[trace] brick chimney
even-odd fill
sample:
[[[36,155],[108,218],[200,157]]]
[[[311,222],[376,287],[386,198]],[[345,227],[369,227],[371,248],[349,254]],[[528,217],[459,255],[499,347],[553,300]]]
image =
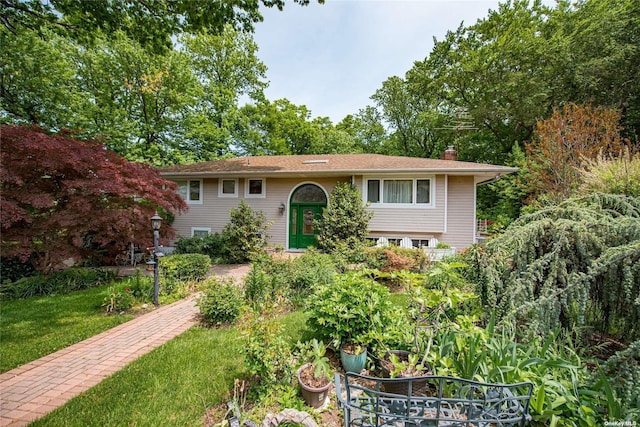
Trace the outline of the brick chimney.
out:
[[[457,159],[457,153],[456,149],[452,146],[448,146],[446,150],[443,152],[442,157],[443,160],[451,160],[456,161]]]

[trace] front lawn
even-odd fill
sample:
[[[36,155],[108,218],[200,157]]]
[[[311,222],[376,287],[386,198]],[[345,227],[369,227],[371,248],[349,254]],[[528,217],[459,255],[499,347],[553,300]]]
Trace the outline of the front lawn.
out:
[[[204,415],[209,408],[230,400],[235,378],[247,377],[243,353],[243,345],[236,327],[217,329],[194,327],[170,342],[141,357],[88,391],[78,396],[45,417],[35,422],[33,426],[149,426],[202,426]],[[301,312],[294,312],[281,319],[285,326],[289,340],[294,343],[310,333],[305,326],[305,315]]]
[[[100,308],[109,290],[109,286],[101,286],[64,295],[41,296],[2,302],[0,321],[0,372],[4,372],[81,341],[125,322],[134,317],[130,314],[105,316]]]

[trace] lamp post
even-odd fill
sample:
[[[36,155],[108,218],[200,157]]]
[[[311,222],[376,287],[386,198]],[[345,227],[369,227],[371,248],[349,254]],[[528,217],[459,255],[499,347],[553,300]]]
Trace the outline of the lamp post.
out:
[[[154,251],[153,255],[154,271],[154,294],[153,303],[157,308],[159,304],[158,300],[159,296],[158,265],[158,255],[159,249],[158,245],[159,237],[159,230],[161,226],[162,219],[157,212],[151,217],[151,222],[153,230],[153,241]]]

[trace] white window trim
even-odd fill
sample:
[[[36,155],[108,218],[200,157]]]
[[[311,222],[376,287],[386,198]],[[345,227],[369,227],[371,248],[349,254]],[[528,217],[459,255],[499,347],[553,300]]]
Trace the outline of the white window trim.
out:
[[[237,198],[238,196],[238,179],[236,178],[219,178],[218,181],[218,197],[221,198]],[[234,181],[234,193],[232,194],[224,194],[223,191],[223,181]]]
[[[200,205],[203,204],[203,183],[202,179],[187,179],[183,180],[179,180],[175,182],[179,184],[181,182],[186,182],[187,189],[186,194],[186,198],[184,199],[187,204],[191,204],[195,205],[196,204]],[[199,188],[200,200],[191,200],[190,197],[190,183],[196,181],[199,183]]]
[[[209,227],[191,227],[191,237],[194,237],[196,231],[206,231],[210,236],[211,232],[211,228]]]
[[[363,202],[373,208],[398,208],[421,209],[431,209],[435,208],[436,188],[436,179],[435,175],[420,175],[400,176],[365,176],[363,182]],[[412,180],[412,203],[384,203],[384,187],[383,180]],[[417,181],[426,179],[430,180],[430,203],[417,203]],[[380,201],[376,203],[368,202],[368,180],[380,180]]]
[[[246,178],[245,181],[244,190],[245,194],[245,198],[266,198],[266,178]],[[250,194],[249,191],[250,186],[249,183],[250,180],[258,181],[262,181],[262,193],[260,194]]]

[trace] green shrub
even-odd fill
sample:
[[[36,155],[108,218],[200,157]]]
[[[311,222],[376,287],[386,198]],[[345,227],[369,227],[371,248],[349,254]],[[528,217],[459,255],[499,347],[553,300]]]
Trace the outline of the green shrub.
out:
[[[315,287],[326,285],[333,283],[337,270],[337,268],[331,255],[323,254],[313,250],[309,250],[302,256],[293,259],[291,280],[289,286],[293,298],[297,300],[305,297],[312,293]]]
[[[216,278],[212,278],[206,281],[202,294],[198,299],[196,303],[204,320],[208,323],[218,325],[222,324],[233,323],[240,315],[244,302],[242,289],[231,279],[223,280]]]
[[[202,280],[209,274],[211,266],[211,257],[201,254],[180,254],[160,258],[159,261],[160,274],[165,281],[179,281]]]
[[[126,290],[128,289],[137,302],[143,303],[152,301],[153,297],[154,287],[153,278],[149,276],[145,276],[141,274],[139,269],[136,269],[135,275],[123,278],[119,285]]]
[[[135,299],[130,289],[128,288],[122,289],[111,286],[108,291],[108,295],[104,299],[102,307],[106,313],[122,312],[130,309],[135,304]]]
[[[334,283],[328,285],[318,286],[308,300],[306,311],[309,315],[308,323],[311,328],[316,331],[321,339],[330,341],[336,349],[345,344],[350,343],[368,345],[375,337],[380,336],[381,332],[390,322],[391,305],[388,289],[372,280],[354,272],[336,276]]]
[[[266,215],[261,211],[256,211],[242,201],[241,201],[238,207],[230,211],[231,220],[225,227],[222,234],[228,253],[230,263],[245,263],[251,260],[259,254],[266,245],[268,240],[267,231],[271,224],[266,222]]]
[[[251,390],[259,395],[267,393],[278,385],[289,384],[293,378],[292,351],[283,334],[283,327],[277,320],[253,311],[249,311],[242,321],[241,332],[244,343],[245,363],[250,373],[257,380]]]
[[[80,290],[103,285],[112,281],[117,277],[117,272],[105,269],[83,268],[70,268],[70,269],[54,272],[46,276],[40,274],[35,276],[25,277],[14,282],[2,284],[2,292],[3,298],[12,299],[25,298],[38,295],[62,294],[77,290]]]
[[[295,307],[300,306],[305,297],[309,295],[316,286],[332,283],[336,268],[331,256],[311,250],[301,256],[293,259],[283,258],[273,258],[265,255],[254,260],[252,267],[245,280],[245,296],[255,309],[282,299],[286,299]]]
[[[322,215],[317,223],[318,231],[318,244],[321,249],[332,252],[342,244],[349,249],[359,251],[364,247],[368,228],[368,224],[373,215],[362,203],[362,195],[356,187],[349,183],[338,182],[331,193],[327,206],[323,211]]]
[[[224,261],[227,256],[227,249],[224,242],[224,238],[218,232],[204,236],[185,237],[180,237],[176,243],[175,254],[184,254],[195,253],[207,255],[213,260],[217,260]]]

